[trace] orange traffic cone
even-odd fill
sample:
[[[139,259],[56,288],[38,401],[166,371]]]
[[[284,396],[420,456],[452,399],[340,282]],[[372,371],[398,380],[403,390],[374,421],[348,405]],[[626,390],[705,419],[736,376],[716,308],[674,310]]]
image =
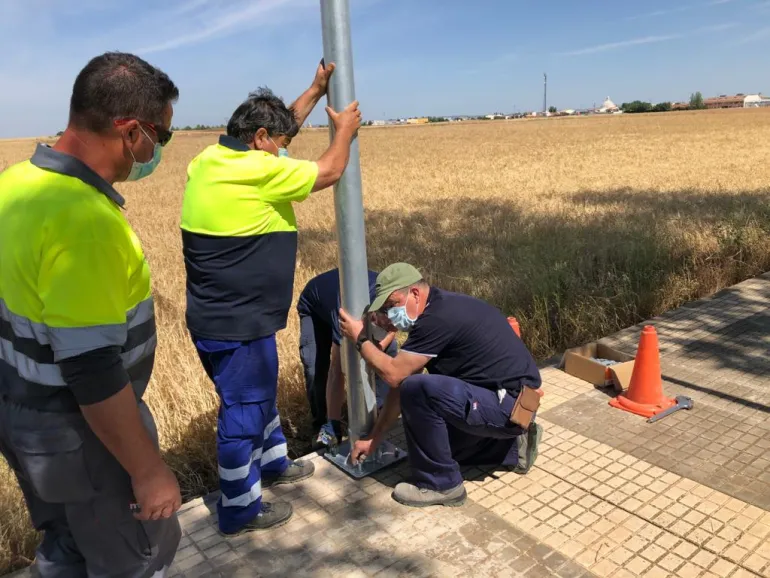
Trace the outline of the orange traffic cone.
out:
[[[514,317],[508,317],[507,320],[509,324],[517,335],[517,336],[521,337],[520,326],[516,318]]]
[[[676,404],[676,400],[663,396],[657,332],[653,326],[645,326],[642,332],[635,360],[630,384],[625,394],[621,394],[609,401],[611,406],[648,418]]]

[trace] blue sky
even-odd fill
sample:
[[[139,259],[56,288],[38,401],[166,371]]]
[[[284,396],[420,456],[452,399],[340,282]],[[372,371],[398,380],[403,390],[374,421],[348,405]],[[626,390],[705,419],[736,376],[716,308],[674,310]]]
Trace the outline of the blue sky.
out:
[[[695,89],[705,94],[770,91],[766,57],[770,42],[770,0],[652,0],[644,2],[493,0],[351,0],[357,95],[366,119],[424,115],[475,114],[541,108],[543,71],[549,75],[549,103],[561,108],[581,108],[600,103],[608,94],[617,103],[632,100],[686,100]],[[166,71],[181,89],[174,125],[223,123],[251,89],[266,85],[290,102],[307,86],[322,54],[319,0],[1,0],[0,9],[0,137],[33,136],[53,133],[65,127],[71,86],[77,72],[93,56],[109,49],[135,52]],[[326,119],[321,106],[310,119],[317,123]]]

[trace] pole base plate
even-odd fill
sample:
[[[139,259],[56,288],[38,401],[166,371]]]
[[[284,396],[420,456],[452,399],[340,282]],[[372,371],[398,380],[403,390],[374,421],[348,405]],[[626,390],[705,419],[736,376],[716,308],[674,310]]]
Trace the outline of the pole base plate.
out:
[[[357,465],[352,465],[349,461],[351,447],[349,439],[338,446],[327,449],[324,454],[323,457],[352,477],[356,479],[361,479],[380,470],[392,465],[402,460],[407,457],[407,452],[401,449],[389,442],[383,441],[377,449],[374,455],[369,457],[361,463]]]

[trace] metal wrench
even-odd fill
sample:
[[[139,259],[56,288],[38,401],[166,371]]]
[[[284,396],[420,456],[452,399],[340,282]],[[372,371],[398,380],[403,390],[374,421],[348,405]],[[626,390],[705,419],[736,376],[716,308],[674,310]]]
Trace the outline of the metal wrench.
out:
[[[686,396],[677,396],[675,399],[676,403],[675,405],[651,417],[647,421],[647,423],[653,423],[681,409],[692,409],[694,404],[692,399]]]

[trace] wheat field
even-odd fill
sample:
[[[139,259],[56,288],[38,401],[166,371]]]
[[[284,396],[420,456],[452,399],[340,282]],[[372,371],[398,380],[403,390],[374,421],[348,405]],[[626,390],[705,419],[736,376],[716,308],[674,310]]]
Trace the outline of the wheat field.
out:
[[[377,270],[394,261],[411,261],[436,285],[481,297],[519,318],[526,343],[539,359],[630,325],[764,271],[770,269],[770,206],[768,202],[770,110],[757,109],[372,128],[361,129],[360,138],[369,265]],[[127,199],[127,216],[140,236],[152,270],[159,332],[158,360],[147,398],[159,425],[164,453],[177,474],[187,499],[215,488],[215,395],[200,366],[184,327],[184,273],[178,224],[188,161],[218,137],[213,133],[178,133],[172,141],[156,174],[141,182],[118,186]],[[337,265],[332,191],[322,191],[296,207],[300,232],[294,298],[312,276]],[[292,309],[287,329],[278,335],[280,363],[279,405],[294,454],[303,452],[311,435],[298,354],[298,319]],[[0,572],[30,563],[37,537],[30,527],[15,481],[0,459]],[[291,144],[290,155],[300,158],[318,158],[328,141],[326,130],[306,130]],[[0,169],[30,156],[36,141],[0,141]]]

